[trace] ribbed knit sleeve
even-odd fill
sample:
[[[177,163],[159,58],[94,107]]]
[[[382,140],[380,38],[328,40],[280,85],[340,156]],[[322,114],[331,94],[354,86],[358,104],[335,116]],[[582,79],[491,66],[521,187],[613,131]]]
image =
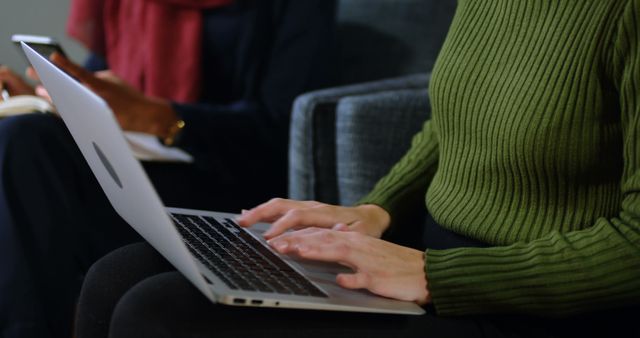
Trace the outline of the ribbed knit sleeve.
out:
[[[621,198],[620,211],[616,216],[597,219],[593,225],[582,230],[563,232],[555,230],[536,240],[518,242],[511,245],[486,248],[464,248],[445,250],[427,250],[426,269],[434,304],[439,314],[454,315],[504,312],[549,315],[563,315],[623,305],[640,304],[640,45],[640,0],[628,0],[624,11],[607,68],[611,69],[611,77],[619,97],[622,152],[624,161],[621,184]]]
[[[369,194],[360,200],[357,204],[377,204],[390,213],[392,222],[396,222],[399,215],[406,211],[404,205],[415,205],[415,199],[423,200],[428,186],[437,168],[438,156],[438,147],[437,134],[431,121],[427,121],[424,125],[422,130],[413,137],[411,148],[391,170],[387,175],[380,180]]]

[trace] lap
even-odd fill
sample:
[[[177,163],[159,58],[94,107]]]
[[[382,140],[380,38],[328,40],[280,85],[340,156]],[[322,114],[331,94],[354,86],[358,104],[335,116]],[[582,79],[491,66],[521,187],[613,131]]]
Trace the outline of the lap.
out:
[[[440,337],[481,337],[484,329],[481,322],[470,320],[450,318],[440,318],[431,315],[419,316],[411,316],[286,309],[237,307],[214,304],[205,297],[178,272],[164,272],[145,279],[129,290],[118,303],[111,322],[110,337],[283,337],[361,337],[387,337],[395,335],[406,337],[423,337],[428,334]]]
[[[441,337],[560,337],[573,336],[579,332],[583,337],[600,336],[615,332],[621,337],[625,331],[617,325],[628,320],[622,317],[612,322],[599,314],[590,316],[564,319],[550,319],[521,316],[440,317],[433,314],[415,316],[262,308],[233,307],[212,303],[176,271],[147,244],[140,243],[123,248],[100,260],[91,270],[84,285],[78,309],[78,337],[107,337],[108,331],[111,337],[222,337],[261,336],[298,337],[302,335],[309,337],[387,337],[391,336],[412,337],[436,336]],[[589,325],[600,320],[602,325]],[[93,298],[87,296],[92,292]]]

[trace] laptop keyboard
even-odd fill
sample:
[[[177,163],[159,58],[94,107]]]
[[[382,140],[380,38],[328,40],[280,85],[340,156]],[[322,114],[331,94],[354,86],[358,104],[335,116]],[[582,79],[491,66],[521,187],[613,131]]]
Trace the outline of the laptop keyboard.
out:
[[[232,219],[225,219],[222,223],[211,217],[170,213],[177,228],[188,248],[194,256],[232,289],[307,296],[328,297],[325,293],[315,286],[305,277],[293,269],[279,257],[242,229]]]

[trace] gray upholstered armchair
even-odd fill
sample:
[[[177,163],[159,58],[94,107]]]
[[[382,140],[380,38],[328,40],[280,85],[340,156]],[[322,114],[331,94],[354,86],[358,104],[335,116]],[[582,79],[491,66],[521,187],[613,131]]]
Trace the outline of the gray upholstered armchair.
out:
[[[455,8],[455,0],[341,0],[338,13],[339,37],[341,44],[341,77],[344,83],[361,83],[317,91],[301,95],[294,103],[290,135],[289,192],[290,198],[306,200],[312,199],[335,204],[350,205],[365,195],[373,186],[408,149],[412,136],[420,129],[430,112],[427,90],[430,70],[444,39]]]

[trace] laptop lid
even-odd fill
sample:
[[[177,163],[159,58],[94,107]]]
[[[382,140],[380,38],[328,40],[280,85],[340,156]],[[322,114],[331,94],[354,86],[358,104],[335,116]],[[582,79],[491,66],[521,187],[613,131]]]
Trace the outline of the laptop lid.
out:
[[[210,299],[215,299],[169,217],[166,210],[141,165],[134,157],[112,112],[104,100],[61,70],[24,43],[22,47],[31,64],[37,72],[64,122],[106,195],[117,213]]]

